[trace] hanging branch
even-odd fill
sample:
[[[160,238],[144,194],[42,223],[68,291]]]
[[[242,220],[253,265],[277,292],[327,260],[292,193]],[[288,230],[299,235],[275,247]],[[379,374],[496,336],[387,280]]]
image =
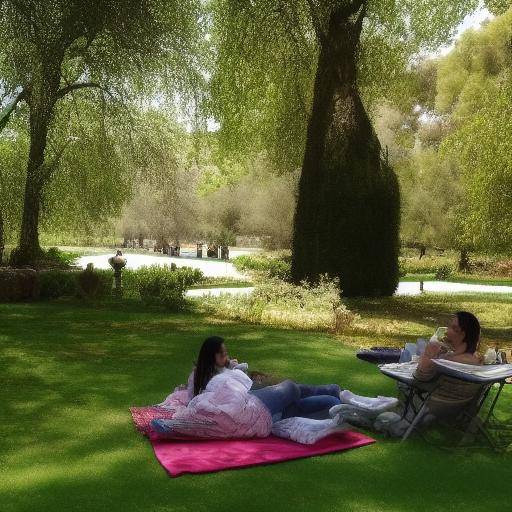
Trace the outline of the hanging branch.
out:
[[[112,98],[114,98],[113,94],[109,90],[97,83],[93,82],[78,82],[67,85],[59,90],[56,95],[57,99],[59,99],[63,97],[70,92],[73,91],[86,88],[94,88],[99,89],[108,94]]]

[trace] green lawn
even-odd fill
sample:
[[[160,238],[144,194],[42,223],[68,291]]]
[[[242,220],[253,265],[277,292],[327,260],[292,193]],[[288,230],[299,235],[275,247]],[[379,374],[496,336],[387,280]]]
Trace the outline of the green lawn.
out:
[[[441,281],[445,281],[459,283],[506,286],[512,286],[512,278],[493,276],[482,274],[455,273],[446,279],[441,279]],[[436,280],[435,273],[425,273],[423,274],[407,274],[404,276],[400,277],[400,281],[405,282],[434,281]]]
[[[142,309],[136,304],[90,306],[73,303],[41,303],[28,305],[0,305],[0,511],[92,511],[296,511],[502,511],[509,502],[512,477],[512,455],[498,455],[482,448],[454,453],[434,448],[418,437],[404,444],[378,436],[377,444],[343,453],[267,466],[202,475],[187,475],[171,480],[155,460],[149,443],[134,430],[127,407],[155,403],[176,385],[185,381],[203,337],[215,333],[226,337],[231,354],[250,363],[252,368],[306,382],[336,382],[359,393],[394,395],[393,383],[378,373],[375,367],[354,359],[354,338],[267,328],[216,321],[196,315],[173,315]],[[375,342],[394,340],[402,322],[408,338],[431,332],[433,324],[441,323],[454,304],[444,299],[421,300],[353,301],[351,305],[362,314],[368,310],[366,337]],[[510,333],[511,299],[487,297],[481,303],[467,297],[451,300],[474,305],[488,322],[502,314],[498,324],[485,326],[502,340]],[[502,407],[511,407],[512,392],[502,398]]]

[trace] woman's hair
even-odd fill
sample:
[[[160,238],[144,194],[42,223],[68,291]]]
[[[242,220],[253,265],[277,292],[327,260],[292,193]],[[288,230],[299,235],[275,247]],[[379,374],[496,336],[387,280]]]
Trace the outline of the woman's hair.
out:
[[[194,397],[203,391],[210,380],[215,374],[216,371],[215,366],[216,354],[220,352],[221,347],[224,342],[224,338],[217,336],[211,336],[206,339],[201,346],[194,373]]]
[[[480,334],[480,324],[476,316],[471,313],[464,311],[460,311],[455,313],[455,315],[457,318],[459,326],[464,333],[465,334],[464,341],[466,344],[466,353],[474,353],[477,349],[479,344]]]

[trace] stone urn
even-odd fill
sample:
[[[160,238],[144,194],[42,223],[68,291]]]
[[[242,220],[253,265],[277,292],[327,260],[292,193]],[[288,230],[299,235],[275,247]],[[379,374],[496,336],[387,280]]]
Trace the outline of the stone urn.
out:
[[[110,265],[114,271],[114,293],[117,297],[121,297],[123,292],[122,289],[122,270],[126,265],[126,258],[122,257],[122,253],[119,249],[114,257],[113,255],[108,261]]]

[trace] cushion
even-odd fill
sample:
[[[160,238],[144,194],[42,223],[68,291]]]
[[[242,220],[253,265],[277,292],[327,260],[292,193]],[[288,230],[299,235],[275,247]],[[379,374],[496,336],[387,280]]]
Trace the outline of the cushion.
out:
[[[384,347],[373,347],[368,350],[361,350],[357,352],[356,357],[364,361],[376,364],[381,364],[397,362],[399,361],[401,353],[400,349]]]
[[[213,439],[218,438],[217,422],[210,420],[189,420],[173,419],[159,418],[151,421],[152,434],[151,439],[185,439],[189,440],[194,439]]]
[[[289,439],[302,444],[313,444],[333,433],[347,430],[350,426],[346,424],[339,425],[332,419],[318,420],[301,417],[292,417],[274,423],[272,427],[272,434],[278,437]]]

